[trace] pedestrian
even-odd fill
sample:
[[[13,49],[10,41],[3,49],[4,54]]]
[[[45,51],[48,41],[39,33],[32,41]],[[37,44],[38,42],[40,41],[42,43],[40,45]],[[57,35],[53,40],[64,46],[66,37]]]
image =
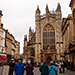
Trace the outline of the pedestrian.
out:
[[[63,71],[62,70],[63,74],[65,72],[64,67],[64,63],[65,63],[62,59],[61,63],[61,67]]]
[[[22,59],[18,59],[18,64],[16,64],[14,69],[15,73],[15,75],[23,75],[25,68],[24,70],[24,65],[22,63]]]
[[[57,75],[57,69],[52,60],[50,63],[49,71],[50,75]]]
[[[14,67],[15,66],[14,59],[11,59],[11,60],[9,64],[9,75],[13,75]]]
[[[39,69],[41,73],[41,75],[49,75],[48,71],[49,69],[48,68],[48,64],[47,66],[46,61],[44,61],[42,65],[41,65]]]
[[[59,61],[58,65],[59,69],[59,73],[62,73],[61,68],[61,61]]]
[[[34,75],[33,70],[34,69],[32,63],[31,65],[31,61],[29,60],[27,65],[26,66],[26,70],[25,68],[26,72],[26,75]]]

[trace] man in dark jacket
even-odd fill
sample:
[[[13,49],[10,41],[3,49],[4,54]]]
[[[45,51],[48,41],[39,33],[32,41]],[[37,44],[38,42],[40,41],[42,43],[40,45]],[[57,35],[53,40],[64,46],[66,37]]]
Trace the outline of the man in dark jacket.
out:
[[[30,60],[29,60],[27,65],[26,66],[26,70],[25,68],[26,72],[26,75],[34,75],[33,70],[34,69],[32,65],[31,64]]]
[[[49,75],[48,70],[48,66],[44,60],[43,65],[41,65],[39,69],[41,73],[41,75]]]
[[[13,75],[14,67],[15,66],[14,59],[11,59],[11,60],[9,64],[9,75]]]
[[[24,70],[24,65],[22,64],[22,60],[20,58],[18,61],[19,63],[15,65],[14,72],[15,70],[15,75],[23,75],[25,68]]]

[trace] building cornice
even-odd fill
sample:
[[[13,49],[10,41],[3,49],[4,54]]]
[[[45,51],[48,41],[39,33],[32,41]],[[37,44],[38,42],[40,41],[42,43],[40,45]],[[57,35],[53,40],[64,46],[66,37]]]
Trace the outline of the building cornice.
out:
[[[62,32],[68,20],[72,20],[72,18],[62,18],[65,19],[66,19],[64,23],[64,20],[63,20],[64,24],[62,24]]]
[[[71,0],[71,1],[69,5],[71,8],[71,10],[74,4],[75,0]]]

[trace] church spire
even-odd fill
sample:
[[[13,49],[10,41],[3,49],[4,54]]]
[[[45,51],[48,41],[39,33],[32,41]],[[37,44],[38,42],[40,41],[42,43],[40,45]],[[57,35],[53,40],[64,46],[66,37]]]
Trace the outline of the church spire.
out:
[[[28,41],[27,40],[27,35],[28,34],[24,35],[24,40]]]
[[[40,19],[40,14],[41,12],[39,8],[39,5],[37,5],[37,8],[35,16],[35,21],[39,21]]]
[[[56,19],[60,19],[61,20],[62,15],[61,11],[61,7],[59,2],[56,10]]]
[[[49,13],[48,3],[47,5],[46,3],[46,14]]]
[[[61,13],[61,7],[59,2],[56,10],[56,11],[60,11]]]
[[[39,5],[37,5],[37,8],[36,13],[40,13]]]

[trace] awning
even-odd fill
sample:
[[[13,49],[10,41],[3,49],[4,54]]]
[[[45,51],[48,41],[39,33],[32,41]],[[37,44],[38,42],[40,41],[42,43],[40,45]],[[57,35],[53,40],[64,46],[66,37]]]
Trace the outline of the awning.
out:
[[[6,56],[0,55],[0,58],[1,56],[4,60],[8,60],[8,58]]]

